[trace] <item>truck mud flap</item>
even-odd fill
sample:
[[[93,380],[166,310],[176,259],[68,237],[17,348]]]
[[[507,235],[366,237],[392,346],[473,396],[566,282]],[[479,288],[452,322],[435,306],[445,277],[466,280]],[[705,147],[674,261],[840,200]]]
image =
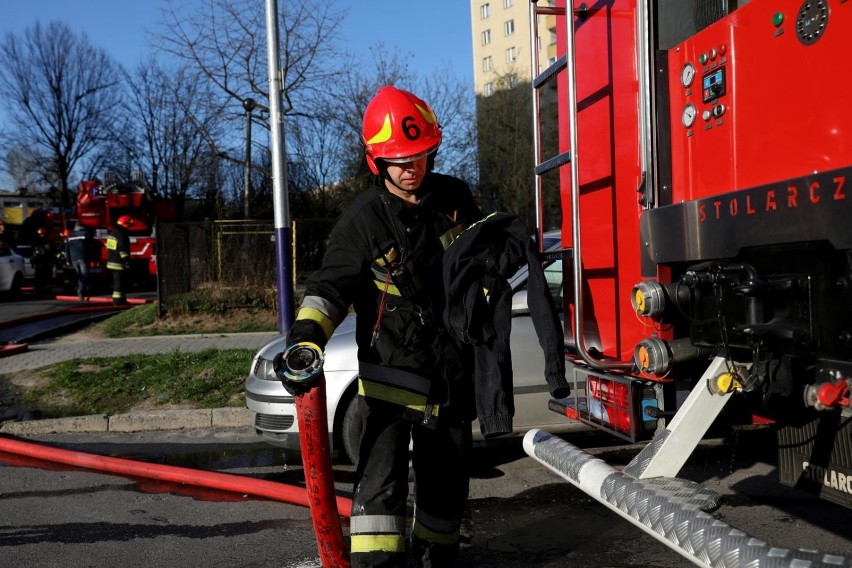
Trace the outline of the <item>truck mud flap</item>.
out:
[[[852,508],[852,419],[842,416],[837,412],[827,412],[802,425],[788,425],[778,430],[779,462],[779,477],[781,483],[813,494],[846,507]]]
[[[525,435],[523,444],[527,454],[605,506],[698,566],[731,568],[760,566],[771,567],[794,566],[821,567],[852,566],[852,556],[842,556],[801,549],[794,550],[776,547],[732,527],[709,513],[718,506],[718,496],[693,481],[662,477],[638,479],[620,471],[571,444],[542,430],[532,429]]]

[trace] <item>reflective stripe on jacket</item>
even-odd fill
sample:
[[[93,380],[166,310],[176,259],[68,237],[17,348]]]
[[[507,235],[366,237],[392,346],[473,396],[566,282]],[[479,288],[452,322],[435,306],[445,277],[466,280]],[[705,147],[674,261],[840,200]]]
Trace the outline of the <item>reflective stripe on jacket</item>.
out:
[[[130,245],[130,241],[126,231],[118,228],[109,233],[105,244],[107,251],[107,269],[112,270],[124,270],[129,268]]]

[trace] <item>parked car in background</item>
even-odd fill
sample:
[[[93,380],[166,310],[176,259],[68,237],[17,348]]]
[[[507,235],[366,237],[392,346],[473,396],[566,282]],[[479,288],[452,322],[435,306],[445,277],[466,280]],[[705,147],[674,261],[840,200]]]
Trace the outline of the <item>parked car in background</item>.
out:
[[[23,283],[25,272],[25,259],[4,242],[0,241],[0,291],[7,292],[14,296],[20,292]]]
[[[24,280],[34,280],[35,269],[32,263],[32,245],[26,244],[22,244],[15,246],[14,251],[24,259]]]
[[[515,435],[520,436],[532,428],[543,428],[556,433],[586,428],[578,423],[566,420],[548,409],[549,393],[544,377],[544,356],[527,307],[526,292],[528,270],[525,265],[508,281],[513,291],[512,310],[511,350],[513,362],[515,415],[513,423]],[[361,434],[361,420],[355,400],[357,389],[358,364],[354,314],[350,314],[335,331],[325,348],[324,368],[329,426],[333,450],[355,463]],[[278,337],[259,350],[252,363],[245,387],[246,404],[254,413],[255,431],[268,442],[291,451],[299,451],[299,440],[294,398],[285,389],[273,370],[272,359],[286,348],[285,337]],[[562,260],[556,260],[545,265],[545,275],[557,306],[562,307]],[[545,250],[559,250],[561,246],[560,231],[546,232],[544,240]],[[473,423],[474,440],[482,440],[478,422]]]

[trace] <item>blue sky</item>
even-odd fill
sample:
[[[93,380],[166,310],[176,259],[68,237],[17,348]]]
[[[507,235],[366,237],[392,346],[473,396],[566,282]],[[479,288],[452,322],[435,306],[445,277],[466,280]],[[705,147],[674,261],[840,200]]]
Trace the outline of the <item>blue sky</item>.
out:
[[[470,5],[466,0],[431,0],[424,2],[397,0],[332,0],[335,7],[348,10],[339,47],[350,52],[367,55],[369,46],[379,34],[385,47],[412,54],[411,69],[418,74],[426,74],[450,62],[459,76],[472,84],[472,55]],[[166,0],[3,0],[0,4],[0,32],[19,32],[39,20],[43,22],[58,20],[67,24],[76,32],[85,32],[92,43],[104,48],[126,67],[131,68],[150,51],[145,31],[154,29],[161,18],[161,9],[167,5]],[[177,5],[191,5],[197,0],[178,0]],[[278,0],[279,11],[286,8],[287,0]]]
[[[395,49],[410,55],[409,68],[418,76],[424,76],[450,64],[459,78],[473,89],[473,79],[470,4],[467,0],[431,0],[424,2],[397,0],[332,0],[334,7],[347,10],[338,47],[347,52],[372,58],[368,48],[379,39],[386,49]],[[127,69],[132,69],[151,54],[149,31],[155,30],[162,19],[162,10],[169,5],[168,0],[0,0],[0,37],[9,32],[18,34],[38,21],[46,23],[55,19],[65,23],[76,33],[85,33],[92,44],[103,48]],[[175,5],[191,7],[200,0],[175,0]],[[278,0],[279,11],[286,9],[288,0]],[[0,172],[0,189],[8,183],[5,175]],[[5,114],[0,106],[0,122]],[[262,6],[266,0],[256,0]]]

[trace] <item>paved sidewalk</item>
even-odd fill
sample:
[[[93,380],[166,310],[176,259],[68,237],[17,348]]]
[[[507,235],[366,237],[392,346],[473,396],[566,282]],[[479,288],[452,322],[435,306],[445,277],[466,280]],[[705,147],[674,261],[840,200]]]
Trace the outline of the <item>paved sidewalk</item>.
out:
[[[196,352],[211,348],[220,349],[249,349],[255,351],[277,336],[277,332],[258,332],[256,333],[181,335],[92,340],[78,335],[61,338],[57,340],[30,344],[27,351],[0,358],[0,374],[38,368],[50,364],[67,360],[100,357],[111,357],[135,354],[149,354],[166,353],[178,350],[188,352]]]
[[[168,353],[173,351],[196,352],[211,348],[220,349],[247,349],[255,351],[277,336],[275,332],[184,335],[92,340],[83,336],[69,336],[53,341],[47,341],[29,345],[27,351],[0,358],[0,374],[34,369],[65,360],[121,356],[133,354],[147,354]],[[158,431],[209,428],[244,428],[252,426],[252,413],[246,408],[222,408],[218,409],[155,410],[110,416],[99,415],[2,423],[0,433],[22,436],[55,433]]]

